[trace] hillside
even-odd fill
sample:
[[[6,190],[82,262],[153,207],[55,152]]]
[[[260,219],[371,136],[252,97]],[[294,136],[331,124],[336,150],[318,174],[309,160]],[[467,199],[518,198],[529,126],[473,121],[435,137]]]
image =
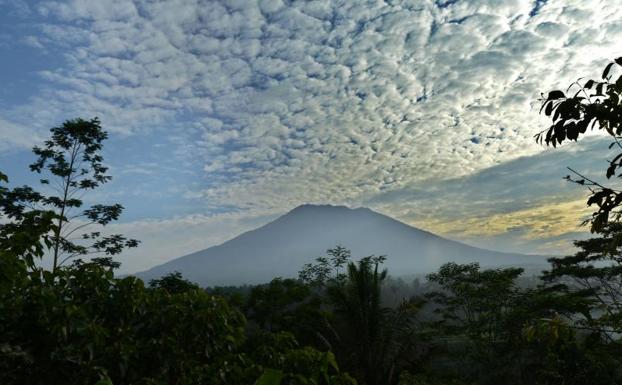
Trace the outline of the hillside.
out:
[[[324,254],[327,249],[339,245],[349,248],[355,258],[372,254],[388,256],[386,266],[391,274],[397,276],[430,272],[446,262],[454,261],[463,263],[477,261],[483,266],[532,265],[545,264],[544,257],[499,252],[477,248],[446,239],[426,231],[421,230],[366,208],[351,209],[343,206],[317,205],[302,205],[262,227],[242,234],[220,245],[208,248],[173,260],[136,275],[144,279],[155,278],[174,271],[180,271],[186,278],[206,286],[263,283],[277,276],[294,277],[303,265]]]

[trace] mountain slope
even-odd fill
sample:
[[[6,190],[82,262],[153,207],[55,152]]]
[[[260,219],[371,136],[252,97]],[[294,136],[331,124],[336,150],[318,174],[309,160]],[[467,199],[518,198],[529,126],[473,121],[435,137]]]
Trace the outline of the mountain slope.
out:
[[[259,228],[242,234],[222,244],[181,257],[136,275],[144,279],[152,279],[174,271],[180,271],[185,277],[202,285],[234,285],[246,283],[253,284],[267,282],[276,276],[295,277],[302,266],[336,245],[341,245],[351,250],[355,259],[372,254],[387,256],[386,266],[394,276],[431,272],[447,261],[468,262],[478,261],[483,266],[545,264],[543,257],[504,253],[477,248],[443,238],[428,232],[418,229],[366,208],[352,209],[343,206],[315,205],[303,205]]]

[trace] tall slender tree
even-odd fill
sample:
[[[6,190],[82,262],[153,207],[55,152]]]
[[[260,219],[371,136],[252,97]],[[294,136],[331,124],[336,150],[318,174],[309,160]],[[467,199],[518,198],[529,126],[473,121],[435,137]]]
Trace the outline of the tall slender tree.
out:
[[[415,342],[416,334],[415,318],[424,302],[416,299],[406,299],[396,308],[386,307],[382,302],[382,289],[387,276],[387,270],[381,268],[386,256],[368,256],[356,262],[350,261],[350,251],[339,246],[327,251],[328,257],[316,258],[317,264],[307,264],[299,274],[301,280],[316,287],[323,293],[335,316],[331,321],[330,329],[332,334],[326,336],[334,347],[338,358],[347,365],[349,371],[356,374],[358,380],[367,385],[395,384],[401,370],[421,358]]]
[[[54,225],[49,235],[45,238],[52,260],[52,273],[56,273],[57,269],[66,262],[77,257],[100,253],[111,255],[117,254],[127,247],[137,247],[138,241],[119,234],[103,236],[100,231],[87,231],[90,225],[99,225],[104,226],[119,218],[123,210],[123,206],[119,204],[106,205],[96,204],[84,209],[82,199],[85,193],[98,187],[111,180],[101,154],[102,144],[107,137],[107,132],[102,129],[99,119],[95,118],[90,120],[77,119],[65,121],[62,125],[51,129],[51,138],[45,141],[43,146],[34,146],[33,151],[37,158],[30,166],[31,171],[42,175],[40,182],[48,187],[49,194],[40,193],[28,186],[6,189],[0,197],[0,212],[10,220],[21,220],[33,213],[47,212],[53,215]]]

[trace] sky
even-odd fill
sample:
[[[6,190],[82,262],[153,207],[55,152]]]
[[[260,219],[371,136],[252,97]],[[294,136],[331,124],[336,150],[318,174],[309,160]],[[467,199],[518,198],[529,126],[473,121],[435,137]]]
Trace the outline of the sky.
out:
[[[496,250],[544,254],[571,253],[573,240],[588,236],[580,222],[589,213],[584,204],[587,192],[562,180],[568,165],[602,181],[609,143],[597,134],[554,150],[537,144],[532,137],[548,125],[539,113],[541,92],[566,87],[580,77],[597,77],[607,63],[619,55],[622,38],[622,2],[615,0],[441,0],[392,1],[170,0],[166,1],[94,0],[42,1],[0,0],[0,168],[15,185],[37,182],[26,166],[34,159],[29,148],[45,139],[49,129],[68,119],[99,117],[110,136],[103,153],[114,179],[102,189],[85,196],[86,203],[119,202],[127,209],[119,222],[106,229],[143,240],[140,248],[121,256],[124,273],[142,270],[179,256],[223,242],[244,231],[255,228],[304,203],[363,206],[449,238]]]

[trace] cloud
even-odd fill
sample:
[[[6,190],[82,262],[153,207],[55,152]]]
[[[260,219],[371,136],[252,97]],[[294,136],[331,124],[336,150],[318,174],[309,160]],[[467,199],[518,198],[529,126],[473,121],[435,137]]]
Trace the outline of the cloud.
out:
[[[566,85],[580,76],[595,76],[615,54],[622,31],[622,4],[603,0],[581,2],[509,0],[372,2],[322,1],[309,2],[172,0],[168,2],[72,0],[64,2],[44,1],[29,7],[22,21],[37,20],[39,35],[19,40],[65,58],[63,64],[38,73],[45,84],[24,103],[3,105],[0,118],[16,127],[48,127],[70,117],[99,115],[107,128],[120,137],[164,137],[173,148],[172,154],[180,169],[196,168],[201,174],[186,196],[203,200],[208,213],[226,209],[277,213],[304,202],[360,204],[408,190],[437,196],[433,206],[417,208],[418,215],[431,216],[430,210],[447,211],[443,202],[455,199],[448,207],[462,206],[456,211],[476,218],[485,198],[471,199],[441,188],[445,181],[461,180],[516,159],[541,153],[532,136],[547,124],[537,113],[539,92]],[[528,197],[527,187],[493,193],[498,202]],[[157,163],[126,168],[124,172],[145,175],[158,169]],[[15,127],[2,135],[11,145],[23,146]],[[401,204],[385,201],[396,213]]]
[[[16,147],[19,148],[29,148],[41,141],[42,137],[35,131],[29,127],[20,125],[0,118],[0,152],[14,151]]]
[[[119,233],[131,238],[139,239],[141,243],[137,249],[128,249],[115,259],[122,263],[121,273],[131,273],[144,270],[170,260],[223,242],[242,232],[250,230],[275,218],[272,214],[258,212],[250,216],[245,214],[235,213],[228,213],[209,215],[196,214],[181,216],[177,216],[162,220],[154,219],[147,219],[109,225],[103,229],[103,234],[115,234]]]
[[[440,234],[447,234],[458,233],[467,237],[482,236],[493,236],[502,235],[512,231],[521,231],[521,238],[530,239],[553,238],[571,232],[578,232],[585,229],[580,227],[581,219],[589,218],[590,210],[585,204],[585,199],[575,201],[547,204],[527,209],[518,210],[507,213],[499,213],[488,216],[463,218],[450,221],[436,220],[422,223],[425,228]]]
[[[580,223],[592,213],[595,208],[585,206],[589,190],[563,180],[564,176],[572,173],[565,167],[571,167],[592,179],[614,188],[619,188],[620,181],[605,179],[606,160],[611,158],[617,151],[608,148],[609,141],[599,137],[590,137],[555,150],[551,149],[532,156],[526,156],[494,166],[467,176],[447,180],[429,181],[421,185],[381,193],[361,203],[413,225],[450,238],[490,248],[503,250],[556,253],[573,251],[572,240],[586,238],[589,234],[589,227],[581,227]]]

